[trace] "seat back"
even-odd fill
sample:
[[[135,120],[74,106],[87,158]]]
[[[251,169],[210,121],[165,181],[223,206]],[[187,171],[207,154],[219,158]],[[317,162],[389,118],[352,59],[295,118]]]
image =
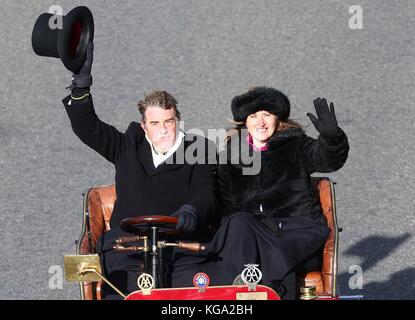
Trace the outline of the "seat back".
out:
[[[98,238],[106,231],[110,230],[110,221],[113,210],[113,207],[116,199],[115,184],[112,185],[93,187],[83,194],[83,221],[82,230],[77,247],[77,254],[92,254],[96,253],[96,246]],[[95,283],[87,282],[82,282],[80,285],[81,300],[101,300],[101,288],[102,282]]]
[[[328,226],[330,229],[330,234],[324,245],[322,270],[311,272],[298,279],[298,286],[309,285],[315,285],[317,288],[317,294],[325,294],[333,297],[337,295],[337,273],[338,239],[338,230],[335,203],[334,183],[328,177],[313,177],[312,182],[320,201],[322,210],[327,220]],[[110,221],[116,196],[115,185],[100,186],[91,188],[84,194],[82,231],[77,246],[77,254],[92,254],[96,253],[96,247],[97,239],[106,231],[110,230]],[[100,290],[102,283],[84,282],[80,284],[81,299],[90,300],[101,299],[101,292]]]
[[[339,231],[337,221],[334,182],[326,177],[313,177],[312,182],[315,189],[320,200],[321,208],[323,213],[326,218],[330,233],[324,245],[323,253],[322,270],[307,273],[304,277],[298,277],[298,286],[316,286],[318,295],[328,295],[332,297],[337,297],[337,283],[338,261],[338,251]]]

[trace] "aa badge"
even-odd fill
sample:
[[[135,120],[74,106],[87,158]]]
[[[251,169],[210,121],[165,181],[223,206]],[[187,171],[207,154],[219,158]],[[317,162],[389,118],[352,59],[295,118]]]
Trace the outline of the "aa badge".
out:
[[[256,288],[257,284],[261,281],[262,277],[262,273],[258,267],[260,265],[256,264],[248,264],[243,266],[247,267],[242,271],[241,276],[242,280],[248,287],[249,291],[253,291],[257,289]]]
[[[137,284],[140,290],[142,290],[143,295],[149,295],[151,294],[151,290],[154,286],[154,281],[153,277],[149,274],[145,273],[143,273],[138,277]]]

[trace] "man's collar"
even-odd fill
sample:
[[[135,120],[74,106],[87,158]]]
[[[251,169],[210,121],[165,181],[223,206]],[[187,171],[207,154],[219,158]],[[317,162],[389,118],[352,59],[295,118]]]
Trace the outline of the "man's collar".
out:
[[[153,154],[155,154],[159,156],[167,155],[171,150],[176,150],[185,136],[185,133],[183,132],[179,129],[177,134],[176,135],[176,139],[172,147],[168,150],[163,153],[160,153],[155,149],[153,144],[145,133],[145,137],[151,148]]]
[[[174,144],[168,151],[162,154],[158,153],[157,153],[155,149],[147,137],[146,136],[147,142],[148,142],[151,149],[151,153],[154,166],[156,168],[162,163],[166,161],[169,158],[178,150],[184,139],[185,135],[183,132],[179,131],[178,132],[175,143]]]

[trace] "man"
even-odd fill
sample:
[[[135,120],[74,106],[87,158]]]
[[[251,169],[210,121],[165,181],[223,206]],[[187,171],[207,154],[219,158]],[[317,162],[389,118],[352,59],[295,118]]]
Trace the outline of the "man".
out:
[[[204,163],[189,163],[184,155],[189,147],[198,152],[207,152],[207,150],[216,150],[212,146],[204,148],[194,148],[194,144],[207,145],[207,139],[191,141],[177,128],[180,117],[175,98],[165,91],[156,91],[149,94],[138,104],[142,119],[140,123],[132,121],[125,133],[119,132],[116,128],[101,121],[96,115],[90,91],[92,80],[91,72],[93,57],[93,44],[88,45],[87,58],[79,73],[73,75],[71,88],[73,93],[62,101],[69,116],[74,133],[86,144],[116,166],[115,180],[117,199],[115,203],[110,224],[112,229],[98,240],[97,250],[100,254],[105,273],[111,282],[123,292],[131,292],[137,289],[137,277],[141,271],[139,265],[142,258],[141,254],[121,253],[113,251],[114,240],[121,236],[131,235],[119,228],[119,222],[125,218],[143,215],[174,215],[178,217],[176,229],[182,232],[181,239],[190,240],[206,241],[208,234],[208,227],[214,217],[216,201],[214,194],[215,173],[216,165],[204,154]],[[104,286],[103,294],[108,298],[116,298],[111,288]],[[180,256],[187,263],[192,260],[192,256],[179,255],[175,263],[180,264]]]

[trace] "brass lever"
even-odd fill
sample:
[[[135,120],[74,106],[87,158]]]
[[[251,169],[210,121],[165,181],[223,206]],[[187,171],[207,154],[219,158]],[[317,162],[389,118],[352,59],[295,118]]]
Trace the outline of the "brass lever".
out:
[[[145,251],[146,247],[138,246],[125,247],[122,245],[116,244],[118,245],[113,246],[113,250],[115,250],[117,252],[134,252]]]
[[[184,242],[172,243],[168,243],[164,241],[160,241],[158,242],[158,246],[159,248],[170,247],[176,247],[195,252],[205,251],[206,247],[200,243],[194,242]]]
[[[108,280],[93,268],[81,268],[78,272],[79,276],[80,275],[90,272],[94,273],[110,286],[112,288],[120,295],[121,295],[125,300],[126,296]]]
[[[149,247],[149,241],[147,236],[143,236],[141,237],[137,236],[134,236],[130,237],[121,237],[119,238],[115,241],[116,245],[112,249],[118,252],[137,252],[139,251],[148,252],[150,248]],[[141,241],[139,240],[143,240],[143,246],[137,246],[125,247],[126,244]]]
[[[131,243],[137,242],[141,240],[146,240],[149,238],[146,236],[141,236],[143,237],[137,236],[131,236],[129,237],[122,237],[118,238],[115,242],[116,244],[125,245]]]

